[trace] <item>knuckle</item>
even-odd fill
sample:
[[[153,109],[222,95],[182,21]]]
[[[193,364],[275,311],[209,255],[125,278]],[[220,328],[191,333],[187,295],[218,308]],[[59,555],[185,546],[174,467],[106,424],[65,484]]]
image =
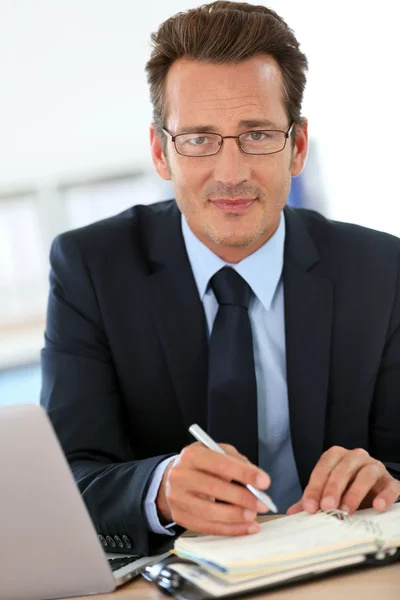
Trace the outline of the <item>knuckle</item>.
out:
[[[219,481],[212,481],[208,483],[207,488],[207,495],[210,497],[216,498],[220,498],[221,494],[221,486]]]
[[[374,462],[375,463],[370,463],[365,466],[364,469],[365,472],[368,477],[378,476],[382,474],[382,468],[378,463]]]
[[[252,464],[247,457],[239,453],[237,453],[236,455],[235,453],[235,458],[240,461],[246,464]]]
[[[213,468],[214,466],[214,471],[219,475],[221,475],[226,474],[227,468],[226,461],[222,458],[218,458],[214,461]]]
[[[359,458],[364,458],[369,457],[369,455],[367,451],[363,448],[356,448],[352,450],[352,454],[356,457]]]
[[[223,443],[224,444],[220,444],[220,445],[227,453],[235,455],[239,454],[236,448],[232,445]]]
[[[248,467],[247,465],[243,464],[243,468],[241,472],[242,474],[242,480],[243,482],[253,484],[254,487],[258,487],[257,482],[259,472],[254,470],[252,467]]]
[[[187,461],[191,462],[195,453],[196,453],[196,448],[195,444],[192,444],[182,449],[180,456],[183,461]]]
[[[332,495],[334,496],[338,495],[341,490],[339,484],[336,480],[332,480],[327,482],[327,484],[324,491],[324,496]]]
[[[308,484],[304,490],[304,495],[308,496],[308,497],[312,496],[313,497],[319,495],[321,490],[320,491],[320,487],[319,487],[314,484]]]
[[[352,486],[346,493],[346,503],[351,504],[351,505],[359,501],[360,499],[360,489],[355,486]]]
[[[324,452],[323,456],[330,456],[331,454],[335,454],[342,455],[345,451],[345,449],[341,446],[336,445],[334,446],[333,446]]]
[[[180,470],[178,466],[173,466],[170,470],[168,474],[168,483],[171,485],[169,486],[177,484],[180,480]]]
[[[189,446],[187,447],[182,449],[178,457],[174,462],[174,466],[178,466],[192,461],[191,457],[193,453]]]
[[[237,485],[238,489],[235,495],[235,500],[234,500],[236,504],[242,507],[251,509],[255,509],[257,505],[257,499],[245,488],[240,488]]]

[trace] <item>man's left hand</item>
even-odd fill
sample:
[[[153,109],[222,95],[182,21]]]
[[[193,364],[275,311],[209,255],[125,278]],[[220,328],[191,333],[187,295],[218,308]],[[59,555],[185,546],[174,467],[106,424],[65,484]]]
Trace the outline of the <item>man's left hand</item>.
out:
[[[397,500],[400,495],[400,482],[391,476],[382,462],[374,459],[365,450],[360,448],[350,450],[337,446],[333,446],[323,454],[312,472],[309,482],[300,501],[290,507],[286,513],[290,515],[303,511],[314,513],[320,509],[325,510],[338,508],[352,514],[358,509],[373,507],[379,511],[384,511]]]

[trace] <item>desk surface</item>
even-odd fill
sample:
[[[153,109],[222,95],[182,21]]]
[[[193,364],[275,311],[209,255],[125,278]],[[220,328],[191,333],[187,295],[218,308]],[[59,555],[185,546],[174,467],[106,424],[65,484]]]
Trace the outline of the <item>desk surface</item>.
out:
[[[358,571],[354,571],[339,575],[333,575],[310,582],[289,586],[279,590],[271,591],[251,596],[256,600],[322,600],[338,600],[339,598],[355,600],[400,600],[400,563]],[[72,599],[71,600],[124,600],[164,600],[168,597],[160,592],[155,585],[148,582],[141,577],[111,593]],[[267,521],[275,516],[262,519]]]

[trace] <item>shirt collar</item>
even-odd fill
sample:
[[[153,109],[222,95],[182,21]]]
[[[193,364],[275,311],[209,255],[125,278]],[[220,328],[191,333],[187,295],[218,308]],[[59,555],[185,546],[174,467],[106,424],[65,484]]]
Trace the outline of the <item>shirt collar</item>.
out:
[[[266,310],[269,310],[281,276],[283,267],[285,235],[285,218],[282,210],[279,226],[273,236],[255,252],[236,264],[230,264],[225,262],[200,241],[190,229],[185,218],[181,215],[182,232],[188,256],[201,300],[203,301],[206,293],[208,284],[212,276],[224,266],[232,266],[250,286],[255,294]]]

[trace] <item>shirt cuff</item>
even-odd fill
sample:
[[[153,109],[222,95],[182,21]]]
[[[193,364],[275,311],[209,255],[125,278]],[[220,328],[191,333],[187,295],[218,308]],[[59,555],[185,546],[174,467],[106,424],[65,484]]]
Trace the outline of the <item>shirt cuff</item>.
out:
[[[177,524],[173,522],[165,526],[161,525],[157,512],[156,499],[163,475],[169,463],[177,457],[173,456],[166,459],[158,465],[153,474],[149,488],[144,502],[145,514],[149,528],[153,532],[159,534],[172,536],[175,535],[175,531],[171,528]]]

